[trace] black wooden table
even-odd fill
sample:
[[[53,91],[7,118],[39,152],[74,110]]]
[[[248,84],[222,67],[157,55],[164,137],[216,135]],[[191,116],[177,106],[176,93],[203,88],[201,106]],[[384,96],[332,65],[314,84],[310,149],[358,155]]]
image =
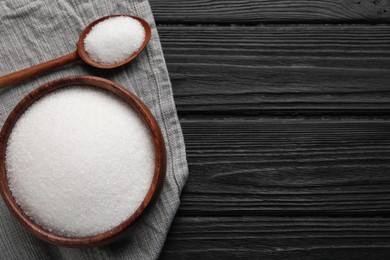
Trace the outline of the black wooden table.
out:
[[[181,198],[181,205],[160,258],[169,259],[390,259],[390,0],[384,0],[256,0],[151,0],[171,78],[177,107],[185,138],[190,175]]]

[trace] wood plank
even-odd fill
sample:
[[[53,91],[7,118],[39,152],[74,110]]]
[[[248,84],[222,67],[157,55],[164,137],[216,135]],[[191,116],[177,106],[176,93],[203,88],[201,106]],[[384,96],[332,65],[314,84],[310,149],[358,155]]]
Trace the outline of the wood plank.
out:
[[[273,259],[346,259],[365,259],[386,260],[390,258],[390,220],[386,218],[335,218],[313,217],[257,217],[232,217],[228,218],[218,217],[177,217],[173,224],[160,258],[161,259]]]
[[[178,23],[183,24],[194,23],[198,24],[213,23],[223,23],[227,24],[236,23],[254,24],[263,23],[342,23],[347,22],[359,23],[366,22],[371,23],[386,22],[390,22],[390,2],[386,0],[318,0],[314,1],[310,0],[291,1],[287,0],[248,0],[244,1],[228,0],[151,0],[150,3],[157,23]]]
[[[188,181],[181,198],[181,205],[178,214],[182,216],[227,216],[260,215],[334,215],[355,216],[362,215],[379,216],[390,216],[390,120],[337,120],[263,119],[234,119],[215,120],[181,119],[184,134],[190,173]]]
[[[181,115],[205,113],[210,114],[239,114],[318,115],[390,115],[390,26],[318,26],[311,26],[200,27],[183,26],[175,27],[158,27],[171,78],[178,110]]]

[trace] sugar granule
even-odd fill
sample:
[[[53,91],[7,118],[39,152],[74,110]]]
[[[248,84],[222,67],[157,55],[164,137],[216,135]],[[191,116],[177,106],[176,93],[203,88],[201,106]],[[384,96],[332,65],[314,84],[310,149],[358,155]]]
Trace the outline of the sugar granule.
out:
[[[141,47],[145,37],[145,31],[143,26],[138,20],[125,16],[120,16],[116,17],[111,17],[96,24],[87,35],[84,41],[84,46],[86,51],[91,59],[101,64],[110,65],[123,61],[129,57]]]
[[[47,230],[66,237],[82,237],[100,234],[117,226],[133,214],[142,202],[152,182],[154,166],[154,149],[149,129],[134,109],[117,97],[105,91],[90,87],[78,86],[55,91],[35,102],[20,118],[12,130],[6,150],[6,168],[9,185],[13,196],[24,212],[33,220]]]

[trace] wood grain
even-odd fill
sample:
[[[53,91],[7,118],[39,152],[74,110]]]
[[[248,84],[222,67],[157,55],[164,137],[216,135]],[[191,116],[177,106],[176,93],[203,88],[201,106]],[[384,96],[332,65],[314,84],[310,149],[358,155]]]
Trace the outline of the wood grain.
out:
[[[173,87],[175,99],[185,138],[190,174],[181,198],[181,205],[159,259],[361,259],[390,260],[390,85],[390,0],[329,0],[325,1],[251,0],[247,1],[223,0],[168,1],[151,0]]]
[[[203,113],[212,114],[241,115],[245,114],[300,115],[389,115],[390,107],[390,26],[329,26],[317,25],[315,26],[266,26],[244,27],[192,27],[188,26],[172,27],[159,27],[164,52],[166,56],[174,91],[176,104],[181,115]]]
[[[181,205],[178,214],[182,216],[241,216],[264,215],[333,215],[354,216],[363,215],[374,216],[383,215],[390,216],[390,120],[339,120],[263,119],[259,118],[251,119],[233,118],[231,119],[185,119],[181,121],[185,139],[190,172],[189,178],[181,198]]]
[[[172,226],[164,249],[160,257],[161,260],[170,259],[311,259],[315,260],[322,259],[367,259],[386,260],[390,258],[390,220],[383,218],[337,218],[315,217],[257,217],[177,217]]]
[[[246,24],[269,23],[358,23],[367,23],[390,22],[390,2],[387,0],[303,0],[296,1],[282,0],[248,0],[244,1],[230,0],[151,0],[150,2],[155,18],[158,23],[166,23],[170,24],[175,23],[184,24],[193,23],[200,24],[213,23],[227,24],[242,23]]]

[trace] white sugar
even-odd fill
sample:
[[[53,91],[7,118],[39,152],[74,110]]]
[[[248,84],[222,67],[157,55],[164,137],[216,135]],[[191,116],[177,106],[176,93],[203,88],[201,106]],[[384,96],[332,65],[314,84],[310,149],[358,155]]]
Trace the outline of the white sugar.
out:
[[[115,96],[99,89],[88,87],[69,87],[52,93],[35,102],[19,119],[12,132],[6,150],[6,169],[11,192],[23,211],[38,224],[48,230],[67,237],[81,237],[99,234],[114,228],[132,215],[142,202],[152,182],[154,166],[154,150],[150,133],[146,125],[136,112],[128,105]]]
[[[129,57],[141,47],[145,37],[145,31],[142,25],[138,20],[125,16],[120,16],[109,18],[96,24],[87,35],[84,41],[85,49],[91,59],[99,63],[109,65],[121,62]]]

